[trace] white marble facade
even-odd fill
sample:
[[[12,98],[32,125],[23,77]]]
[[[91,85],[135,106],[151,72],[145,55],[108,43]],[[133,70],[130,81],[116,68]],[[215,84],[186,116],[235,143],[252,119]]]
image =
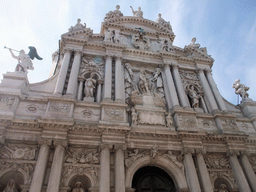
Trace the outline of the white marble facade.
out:
[[[233,191],[248,192],[256,192],[256,102],[249,98],[247,92],[249,88],[237,81],[233,85],[237,94],[243,98],[241,104],[235,106],[222,98],[212,77],[211,70],[214,61],[208,53],[205,47],[200,47],[195,38],[183,48],[173,46],[174,36],[170,22],[165,21],[159,13],[156,22],[144,19],[142,9],[132,10],[133,16],[124,16],[117,5],[116,10],[106,13],[100,34],[96,34],[78,19],[77,23],[61,36],[59,58],[54,60],[55,71],[50,78],[42,82],[33,84],[29,83],[25,72],[20,71],[4,73],[0,86],[0,191],[45,192],[83,192],[87,191],[98,192],[124,192],[143,191],[142,186],[150,185],[149,190],[157,186],[146,182],[140,172],[143,168],[148,168],[148,174],[155,174],[154,170],[161,170],[162,176],[171,180],[172,186],[166,187],[161,191],[190,192],[229,192]],[[165,186],[164,182],[159,184]]]

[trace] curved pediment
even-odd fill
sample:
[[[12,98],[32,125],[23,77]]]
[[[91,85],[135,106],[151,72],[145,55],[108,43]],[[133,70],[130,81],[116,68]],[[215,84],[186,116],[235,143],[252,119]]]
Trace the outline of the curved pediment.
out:
[[[122,17],[110,19],[104,22],[102,26],[101,32],[105,31],[104,30],[104,27],[110,26],[114,26],[119,27],[125,30],[125,29],[128,30],[132,31],[137,29],[135,28],[142,28],[147,33],[166,33],[174,37],[174,34],[170,26],[160,24],[156,22],[146,19],[138,17],[128,16],[124,16]]]

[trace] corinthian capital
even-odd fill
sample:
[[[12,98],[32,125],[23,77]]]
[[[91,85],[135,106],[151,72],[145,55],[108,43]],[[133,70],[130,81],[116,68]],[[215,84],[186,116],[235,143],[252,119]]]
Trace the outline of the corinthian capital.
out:
[[[118,144],[114,145],[114,150],[116,151],[120,149],[124,151],[124,150],[128,149],[127,148],[125,144]]]
[[[45,145],[52,146],[52,142],[53,143],[51,139],[45,139],[43,138],[39,140],[38,144],[41,146],[41,145]]]
[[[236,156],[240,155],[240,152],[238,150],[230,149],[229,149],[227,153],[228,158],[230,156]]]
[[[99,151],[101,151],[105,149],[112,150],[113,148],[113,144],[102,143],[99,147]]]

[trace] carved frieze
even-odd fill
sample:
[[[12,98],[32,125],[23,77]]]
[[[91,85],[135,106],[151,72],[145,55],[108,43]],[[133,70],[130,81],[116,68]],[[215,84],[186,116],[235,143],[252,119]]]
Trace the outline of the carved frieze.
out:
[[[213,120],[209,119],[201,119],[199,118],[197,119],[198,121],[199,126],[203,128],[203,129],[210,130],[216,130],[217,129],[216,126],[215,122]]]
[[[229,169],[231,168],[229,160],[225,155],[207,155],[209,156],[205,156],[205,161],[207,168],[214,169]]]
[[[54,112],[64,114],[68,114],[70,112],[71,108],[71,104],[69,103],[53,101],[51,101],[50,104],[49,108],[49,112]]]
[[[228,130],[237,130],[238,128],[236,124],[236,120],[234,119],[223,119],[221,120],[223,128],[223,129]]]
[[[108,118],[108,120],[123,120],[124,118],[124,113],[123,109],[117,108],[106,108],[105,111],[106,115]]]
[[[164,112],[152,111],[139,111],[139,124],[152,125],[160,125],[165,126],[165,117]]]
[[[88,149],[78,148],[80,149],[73,148],[69,148],[66,153],[65,157],[65,161],[66,163],[79,164],[99,164],[99,154],[97,150],[98,149]]]
[[[2,95],[0,98],[0,104],[1,110],[10,110],[12,107],[14,103],[15,99],[15,97],[7,96]]]
[[[16,146],[9,147],[4,145],[3,150],[0,151],[0,158],[7,159],[17,159],[30,160],[34,160],[36,155],[36,148],[32,148],[28,147],[21,148]]]
[[[179,126],[184,127],[197,127],[198,124],[197,121],[196,117],[192,116],[184,115],[185,116],[180,116],[178,117],[179,125]]]

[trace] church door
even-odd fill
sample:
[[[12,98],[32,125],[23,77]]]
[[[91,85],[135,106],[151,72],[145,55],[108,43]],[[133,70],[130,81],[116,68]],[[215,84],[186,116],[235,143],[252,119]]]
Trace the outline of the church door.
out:
[[[147,166],[140,169],[135,173],[133,180],[133,188],[137,189],[136,190],[136,192],[174,192],[176,191],[174,183],[168,174],[160,168]]]

